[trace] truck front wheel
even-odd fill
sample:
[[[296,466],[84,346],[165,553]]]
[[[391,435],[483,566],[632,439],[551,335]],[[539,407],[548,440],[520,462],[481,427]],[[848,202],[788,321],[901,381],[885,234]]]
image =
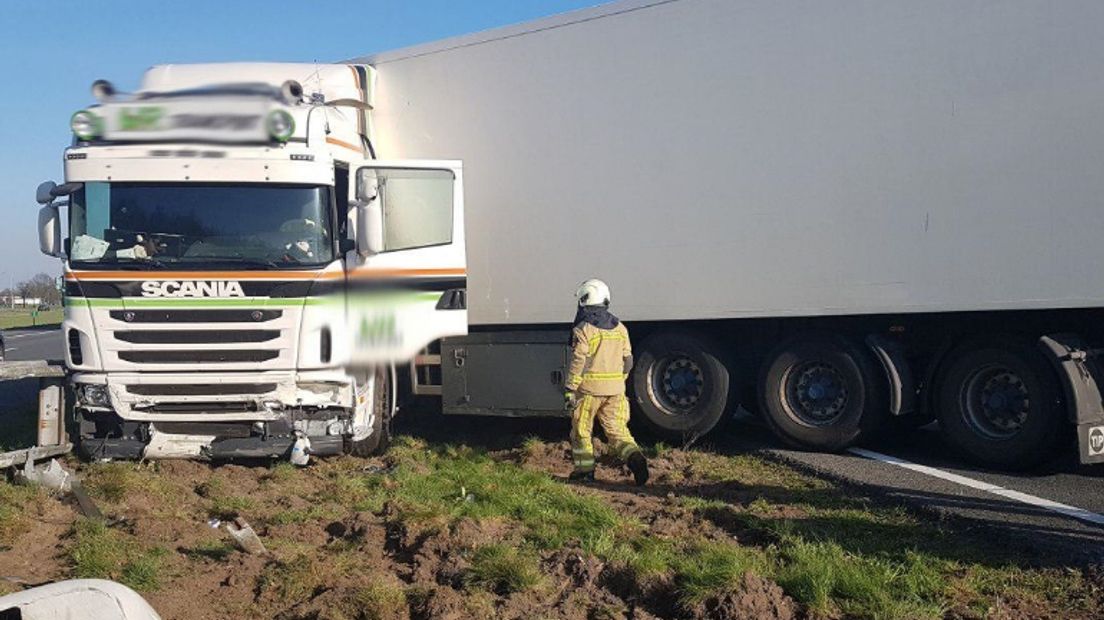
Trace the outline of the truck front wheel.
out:
[[[1061,399],[1058,378],[1043,356],[1027,342],[1011,338],[994,338],[963,346],[951,352],[943,363],[936,385],[940,428],[945,440],[967,458],[983,464],[1008,469],[1027,469],[1050,457],[1061,437],[1064,410]]]
[[[705,434],[715,426],[722,417],[728,404],[729,384],[729,371],[712,345],[703,337],[693,332],[682,330],[672,330],[653,334],[636,348],[636,360],[631,376],[636,405],[650,428],[662,436],[678,441]]]
[[[371,433],[365,438],[361,440],[354,440],[346,438],[344,447],[347,454],[362,457],[372,456],[381,453],[390,445],[391,439],[392,407],[392,394],[391,375],[385,367],[376,370],[374,374],[375,388],[373,392]]]
[[[810,334],[791,339],[779,346],[768,358],[760,377],[762,405],[765,420],[777,436],[790,445],[818,450],[837,451],[848,447],[877,429],[885,417],[886,402],[883,378],[866,352],[842,337],[826,334]]]

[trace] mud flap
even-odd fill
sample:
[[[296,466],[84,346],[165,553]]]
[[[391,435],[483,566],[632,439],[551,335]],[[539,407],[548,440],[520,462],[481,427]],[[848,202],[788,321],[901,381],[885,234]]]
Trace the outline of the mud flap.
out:
[[[1062,383],[1069,418],[1077,425],[1080,462],[1084,464],[1104,462],[1104,404],[1100,388],[1104,376],[1095,358],[1096,352],[1088,347],[1080,337],[1074,334],[1053,334],[1042,336],[1039,340],[1040,348],[1058,372]]]
[[[867,345],[875,355],[886,374],[889,397],[890,415],[895,416],[901,416],[913,413],[916,409],[916,384],[910,367],[905,358],[903,347],[896,341],[881,335],[871,334],[865,340]]]

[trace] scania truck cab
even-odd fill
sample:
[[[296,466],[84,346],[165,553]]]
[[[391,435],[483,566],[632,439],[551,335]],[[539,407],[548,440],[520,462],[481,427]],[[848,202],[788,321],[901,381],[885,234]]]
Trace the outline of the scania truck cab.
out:
[[[371,140],[373,68],[353,65],[231,63],[214,65],[164,65],[148,70],[137,93],[121,94],[103,80],[92,85],[98,103],[72,115],[73,144],[64,153],[65,183],[45,182],[38,188],[40,248],[64,261],[65,296],[64,337],[80,452],[88,458],[230,458],[291,456],[294,447],[309,454],[368,453],[385,446],[395,405],[395,362],[407,361],[432,340],[466,332],[464,243],[460,162],[446,161],[385,161],[376,159]]]

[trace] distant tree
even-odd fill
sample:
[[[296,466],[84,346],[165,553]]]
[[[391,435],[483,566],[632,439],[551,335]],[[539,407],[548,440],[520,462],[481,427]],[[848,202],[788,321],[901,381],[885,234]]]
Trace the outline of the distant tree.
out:
[[[61,299],[60,292],[57,287],[55,278],[45,273],[38,273],[30,279],[19,283],[16,287],[17,294],[25,298],[36,298],[47,304],[56,305],[60,303]]]

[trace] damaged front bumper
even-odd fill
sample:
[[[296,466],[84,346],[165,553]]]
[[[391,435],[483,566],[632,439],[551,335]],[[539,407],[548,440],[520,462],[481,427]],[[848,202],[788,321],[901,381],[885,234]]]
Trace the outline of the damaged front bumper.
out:
[[[299,372],[210,373],[78,373],[72,376],[80,431],[79,451],[87,458],[207,458],[214,459],[287,457],[297,438],[306,437],[310,442],[312,455],[340,454],[344,438],[354,434],[354,393],[352,379],[341,370]]]

